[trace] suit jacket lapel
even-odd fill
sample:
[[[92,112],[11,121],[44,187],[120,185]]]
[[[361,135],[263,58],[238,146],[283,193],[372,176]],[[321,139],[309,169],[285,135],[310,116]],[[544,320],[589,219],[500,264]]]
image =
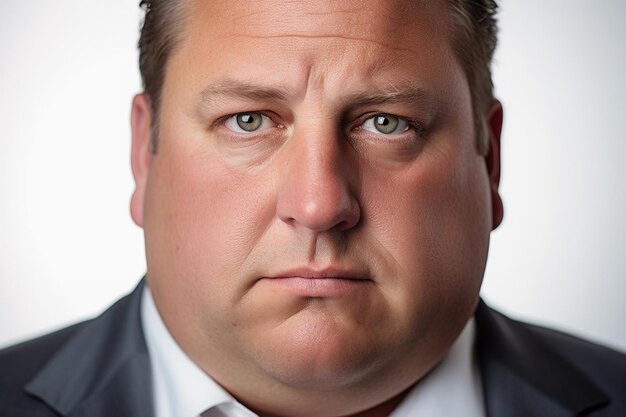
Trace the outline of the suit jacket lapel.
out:
[[[476,313],[478,362],[480,366],[488,416],[552,417],[581,415],[589,411],[606,405],[609,401],[607,395],[603,392],[573,364],[568,361],[534,335],[528,326],[510,319],[490,309],[482,301]]]
[[[92,417],[109,416],[123,417],[128,416],[153,416],[150,363],[140,320],[140,304],[143,285],[143,280],[133,293],[119,301],[99,317],[85,325],[46,365],[25,388],[29,393],[43,401],[63,416],[72,417],[88,416]]]

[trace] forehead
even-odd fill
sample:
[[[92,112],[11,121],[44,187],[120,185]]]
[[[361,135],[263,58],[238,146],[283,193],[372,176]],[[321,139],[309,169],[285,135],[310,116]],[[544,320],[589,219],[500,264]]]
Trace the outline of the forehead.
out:
[[[212,1],[200,0],[190,0],[187,4],[190,18],[187,23],[204,31],[214,28],[216,32],[226,33],[253,34],[257,36],[272,36],[290,34],[296,36],[317,36],[322,35],[353,38],[375,41],[383,30],[386,35],[395,32],[400,40],[403,34],[416,24],[430,23],[430,28],[434,29],[443,23],[442,18],[445,18],[445,0],[318,0],[314,1],[304,0],[258,0],[253,3],[246,0]]]
[[[314,82],[338,85],[349,79],[357,83],[388,84],[392,81],[401,84],[410,83],[421,76],[434,75],[448,64],[451,56],[448,29],[448,15],[445,1],[395,0],[340,0],[294,1],[262,0],[254,2],[234,0],[228,1],[190,0],[187,4],[181,46],[172,58],[179,74],[184,74],[188,81],[196,74],[198,78],[227,79],[233,78],[256,79],[262,74],[266,82],[276,84],[308,84]]]

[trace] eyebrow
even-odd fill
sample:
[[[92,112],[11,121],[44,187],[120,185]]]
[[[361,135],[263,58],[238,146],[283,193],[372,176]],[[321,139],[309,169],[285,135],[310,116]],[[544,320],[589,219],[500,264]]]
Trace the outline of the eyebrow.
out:
[[[285,100],[288,96],[286,89],[279,87],[263,86],[237,81],[231,81],[214,84],[206,87],[199,94],[201,103],[206,106],[210,106],[223,99],[242,99],[252,101],[278,101]]]
[[[342,100],[353,106],[358,106],[373,105],[389,103],[400,103],[423,104],[432,103],[433,96],[427,91],[419,87],[406,85],[408,86],[392,87],[391,89],[378,91],[366,91],[350,94]]]

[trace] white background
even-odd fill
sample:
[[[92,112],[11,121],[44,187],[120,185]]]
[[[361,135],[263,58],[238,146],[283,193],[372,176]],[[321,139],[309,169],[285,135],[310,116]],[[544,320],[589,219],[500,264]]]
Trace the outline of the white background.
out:
[[[128,122],[131,96],[140,89],[136,47],[140,15],[136,1],[123,0],[0,0],[0,346],[16,342],[97,314],[118,297],[132,289],[145,270],[142,232],[129,219],[128,204],[132,186],[129,159],[130,138]],[[505,221],[493,236],[483,295],[490,304],[516,317],[554,326],[626,351],[626,71],[626,2],[622,0],[585,1],[581,0],[506,0],[501,8],[500,44],[494,66],[495,88],[505,107],[502,191],[506,207]]]

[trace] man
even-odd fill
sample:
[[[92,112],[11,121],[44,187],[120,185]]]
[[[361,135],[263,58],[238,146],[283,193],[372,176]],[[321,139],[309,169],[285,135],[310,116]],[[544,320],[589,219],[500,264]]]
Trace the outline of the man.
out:
[[[559,334],[510,321],[481,304],[478,295],[485,265],[490,231],[499,225],[504,211],[498,191],[501,106],[492,96],[489,65],[495,44],[494,4],[459,1],[212,2],[193,0],[149,3],[140,44],[140,66],[146,90],[133,101],[132,117],[134,192],[131,204],[132,219],[145,230],[148,271],[143,284],[99,318],[5,351],[0,360],[1,388],[0,415],[315,416],[443,415],[492,416],[621,415],[625,413],[626,359],[620,354]]]

